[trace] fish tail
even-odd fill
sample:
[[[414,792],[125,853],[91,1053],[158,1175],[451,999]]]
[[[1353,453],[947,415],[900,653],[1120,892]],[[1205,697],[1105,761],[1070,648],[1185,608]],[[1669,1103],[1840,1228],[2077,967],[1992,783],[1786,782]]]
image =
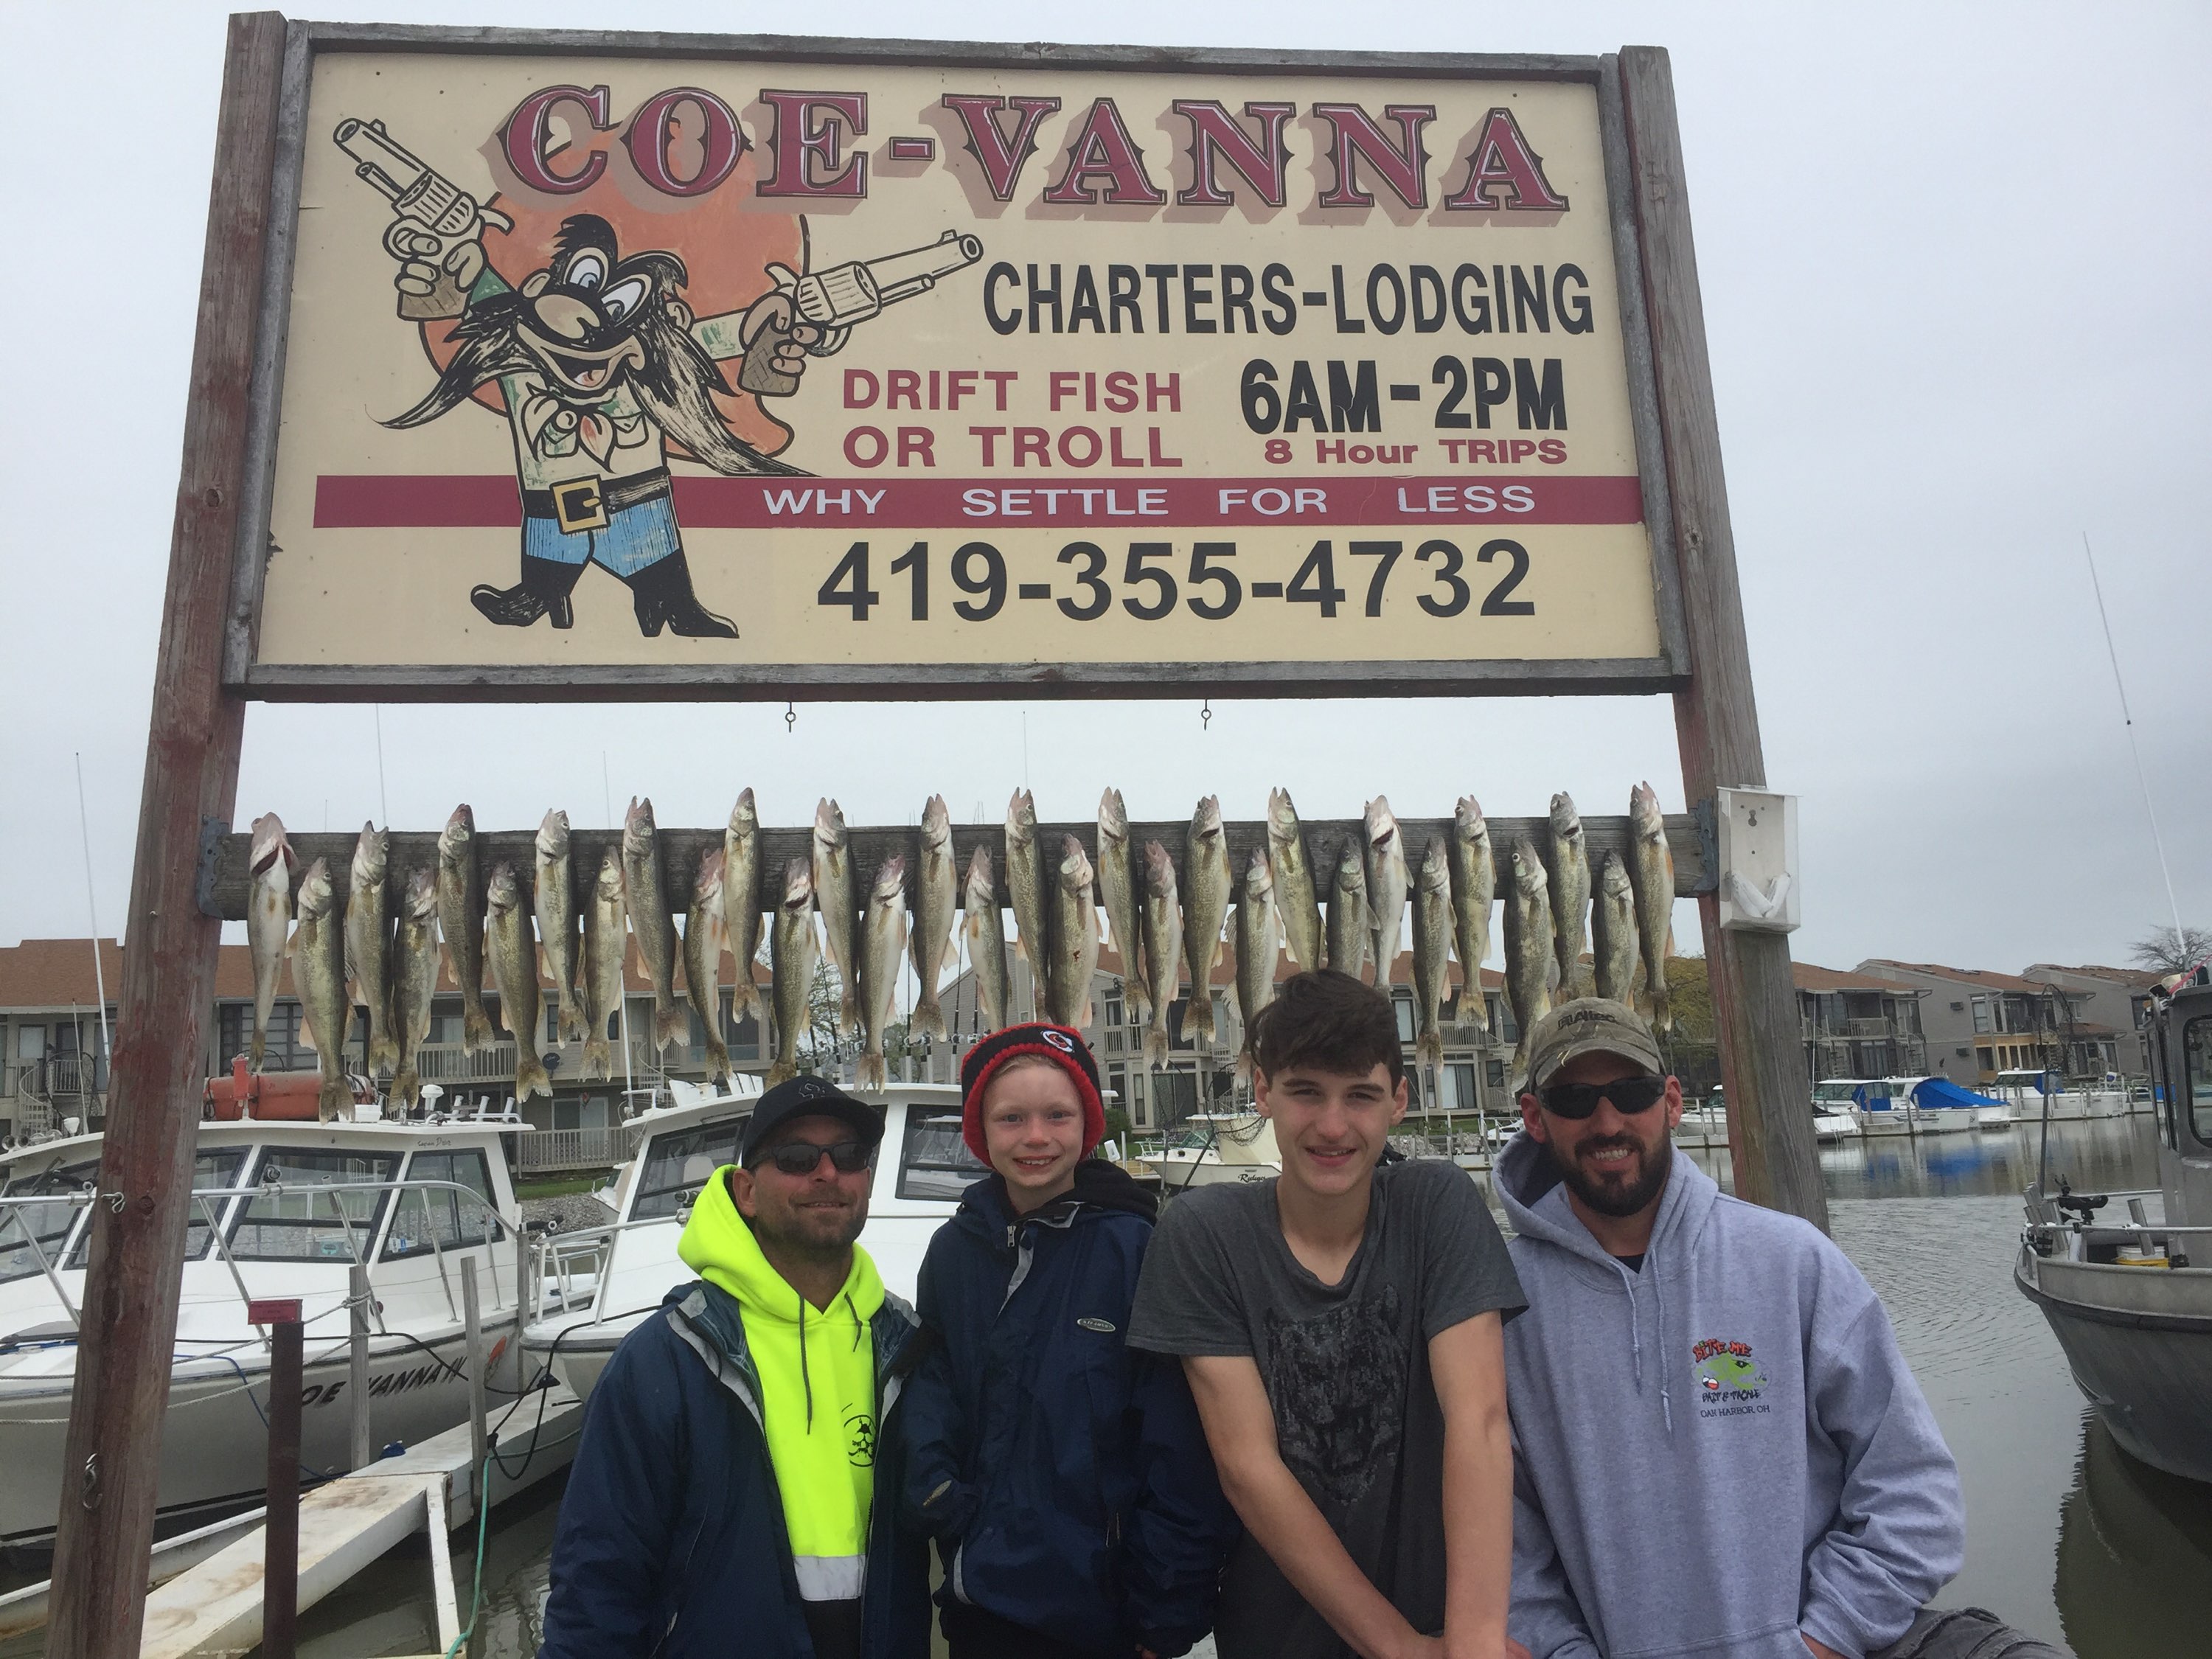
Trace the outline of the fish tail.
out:
[[[1418,1034],[1416,1041],[1416,1065],[1425,1067],[1439,1067],[1443,1062],[1443,1042],[1441,1032],[1434,1030],[1429,1030]]]
[[[515,1080],[515,1089],[518,1105],[535,1096],[543,1096],[550,1099],[553,1093],[550,1078],[542,1061],[526,1048],[520,1048]]]
[[[796,1057],[781,1057],[775,1060],[766,1075],[765,1085],[770,1087],[795,1077],[797,1073]]]
[[[480,1005],[469,1006],[464,1012],[464,1046],[467,1052],[475,1053],[491,1048],[495,1044],[493,1028],[489,1016]]]
[[[560,1028],[564,1042],[583,1042],[588,1036],[588,1027],[582,1011],[572,997],[564,994],[562,999],[559,1012]]]
[[[252,1034],[249,1047],[249,1070],[257,1074],[262,1071],[265,1054],[265,1034],[258,1028]]]
[[[586,1036],[580,1074],[584,1079],[605,1080],[611,1078],[611,1059],[609,1041],[602,1032],[593,1031]]]
[[[1130,1011],[1139,1023],[1148,1022],[1152,1011],[1152,1000],[1149,990],[1139,979],[1132,976],[1125,978],[1125,995]]]
[[[1457,997],[1455,1012],[1455,1023],[1475,1025],[1480,1030],[1486,1024],[1483,1000],[1478,991],[1473,986],[1463,986]]]
[[[910,1017],[909,1028],[914,1036],[940,1039],[948,1036],[946,1022],[940,1006],[934,994],[930,993],[919,1000]]]
[[[884,1057],[879,1053],[863,1053],[859,1058],[855,1069],[855,1087],[862,1091],[880,1091],[885,1087],[886,1069]]]
[[[1252,1061],[1249,1050],[1240,1050],[1236,1059],[1234,1068],[1235,1081],[1239,1085],[1249,1085],[1252,1073]]]
[[[1184,1020],[1185,1034],[1192,1038],[1210,1043],[1215,1034],[1211,994],[1194,990]]]
[[[765,1013],[758,986],[751,981],[749,972],[740,975],[733,988],[732,1000],[732,1019],[741,1019],[748,1015],[758,1021],[764,1020]]]
[[[371,1036],[365,1062],[371,1073],[380,1069],[396,1070],[399,1061],[398,1045],[387,1033]]]
[[[419,1102],[421,1087],[418,1073],[411,1063],[403,1063],[396,1073],[388,1099],[398,1102],[404,1109],[410,1109]]]
[[[688,1010],[673,1006],[658,1010],[654,1020],[655,1046],[663,1049],[678,1043],[684,1034],[688,1021]]]
[[[840,1010],[841,1026],[846,1035],[858,1035],[860,1031],[858,1003],[854,988],[848,983],[843,986],[841,992]]]
[[[1668,989],[1662,981],[1650,989],[1651,1014],[1650,1022],[1656,1033],[1670,1034],[1674,1027]]]
[[[342,1121],[350,1115],[355,1102],[351,1089],[342,1077],[325,1076],[322,1080],[319,1095],[319,1115],[323,1121]]]
[[[1156,1025],[1147,1031],[1146,1037],[1146,1055],[1150,1067],[1157,1072],[1167,1069],[1169,1059],[1169,1043],[1167,1032]]]
[[[718,1083],[726,1082],[731,1075],[731,1062],[726,1044],[718,1037],[710,1034],[707,1044],[707,1064],[709,1078]]]

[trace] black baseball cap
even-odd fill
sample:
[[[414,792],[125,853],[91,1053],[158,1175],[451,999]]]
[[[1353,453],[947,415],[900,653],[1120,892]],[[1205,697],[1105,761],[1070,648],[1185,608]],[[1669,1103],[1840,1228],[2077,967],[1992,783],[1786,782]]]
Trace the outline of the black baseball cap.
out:
[[[744,1128],[738,1148],[739,1163],[750,1170],[762,1149],[779,1128],[794,1119],[819,1115],[839,1120],[850,1127],[862,1143],[872,1148],[882,1139],[884,1126],[884,1112],[846,1093],[819,1076],[800,1076],[784,1081],[768,1090],[761,1097]]]

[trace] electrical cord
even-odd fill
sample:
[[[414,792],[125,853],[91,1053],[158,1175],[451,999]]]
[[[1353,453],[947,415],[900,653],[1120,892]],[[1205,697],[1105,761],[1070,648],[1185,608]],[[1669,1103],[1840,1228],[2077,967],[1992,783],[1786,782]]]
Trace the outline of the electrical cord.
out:
[[[495,1437],[488,1445],[483,1468],[480,1470],[477,1496],[478,1527],[470,1618],[450,1647],[446,1651],[445,1659],[453,1659],[471,1640],[480,1609],[489,1507],[488,1487],[489,1470],[496,1458]],[[443,1539],[433,1541],[433,1547],[447,1547]]]

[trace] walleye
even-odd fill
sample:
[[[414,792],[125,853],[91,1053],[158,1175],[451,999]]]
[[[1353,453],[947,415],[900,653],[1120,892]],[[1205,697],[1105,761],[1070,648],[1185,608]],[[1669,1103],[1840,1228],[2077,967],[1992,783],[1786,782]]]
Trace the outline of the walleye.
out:
[[[1327,924],[1327,966],[1357,978],[1361,975],[1369,944],[1368,901],[1361,842],[1346,839],[1340,848],[1331,893]]]
[[[1093,868],[1079,841],[1071,835],[1063,836],[1063,853],[1054,890],[1052,948],[1046,976],[1047,1020],[1077,1030],[1090,1024],[1092,981],[1101,946]]]
[[[301,1036],[317,1052],[321,1077],[317,1111],[322,1121],[341,1121],[349,1115],[354,1096],[345,1073],[343,1047],[352,1013],[344,983],[343,920],[337,909],[337,896],[325,859],[317,859],[302,877],[298,901],[298,921],[290,945],[292,984],[301,1003]]]
[[[486,889],[489,958],[493,979],[500,998],[501,1022],[514,1038],[516,1054],[515,1101],[519,1107],[538,1094],[551,1099],[552,1085],[537,1050],[539,1028],[539,984],[537,947],[514,866],[503,861],[493,867]]]
[[[1183,1025],[1184,1035],[1204,1047],[1212,1044],[1215,1033],[1212,999],[1212,977],[1231,893],[1232,881],[1224,825],[1217,796],[1207,796],[1199,802],[1189,832],[1187,861],[1188,889],[1184,908],[1184,937],[1191,991]]]
[[[721,1032],[720,988],[721,957],[726,940],[724,909],[726,898],[724,850],[712,848],[702,855],[687,916],[683,944],[686,994],[696,1024],[705,1032],[707,1074],[719,1085],[730,1077],[730,1058]]]
[[[918,1036],[945,1038],[948,1034],[947,1023],[939,1000],[939,985],[945,961],[952,953],[951,939],[955,908],[959,899],[959,878],[952,844],[949,811],[941,795],[933,795],[925,805],[919,839],[918,914],[912,946],[913,963],[921,987],[909,1021],[910,1032]]]
[[[732,1019],[739,1023],[750,1013],[759,1025],[765,1025],[765,1010],[752,972],[762,940],[761,866],[762,853],[754,793],[749,787],[741,792],[730,814],[725,833],[720,909],[735,970]]]
[[[471,809],[465,803],[455,809],[439,840],[437,885],[440,929],[464,1007],[463,1036],[465,1052],[475,1054],[493,1047],[492,1026],[483,1005],[484,897],[475,842],[476,832]]]
[[[1102,796],[1097,816],[1098,884],[1112,945],[1121,959],[1123,987],[1132,1023],[1139,1023],[1150,1016],[1150,996],[1140,964],[1141,939],[1137,919],[1141,902],[1129,840],[1129,824],[1123,799],[1118,789],[1108,787]]]
[[[1628,1003],[1638,959],[1638,933],[1632,887],[1626,865],[1617,853],[1608,849],[1600,855],[1592,915],[1595,994],[1601,998]]]
[[[440,960],[435,879],[431,869],[421,868],[410,877],[401,906],[390,964],[392,1020],[398,1051],[395,1075],[387,1101],[386,1117],[399,1115],[419,1103],[418,1051],[428,1035],[433,1002],[438,988]]]
[[[613,1074],[608,1025],[620,1014],[624,995],[624,965],[628,949],[624,872],[618,848],[607,847],[584,910],[582,984],[587,1028],[580,1075],[586,1079],[608,1079]]]
[[[1449,845],[1455,943],[1463,977],[1456,1013],[1457,1021],[1474,1025],[1485,1042],[1489,1036],[1486,1000],[1481,990],[1480,967],[1489,951],[1492,911],[1496,889],[1496,868],[1488,829],[1478,801],[1471,794],[1458,800]]]
[[[1646,782],[1632,789],[1630,807],[1631,848],[1626,869],[1633,896],[1637,927],[1645,974],[1647,1004],[1653,1029],[1662,1035],[1673,1030],[1666,963],[1672,948],[1672,920],[1674,895],[1674,872],[1665,823],[1655,790]]]
[[[346,969],[352,1000],[368,1010],[368,1030],[364,1066],[372,1075],[380,1067],[396,1068],[398,1053],[390,1030],[390,1008],[386,959],[391,937],[390,917],[386,898],[389,835],[366,822],[356,843],[350,871],[344,926]]]
[[[1143,914],[1146,968],[1150,978],[1151,1024],[1145,1040],[1147,1061],[1155,1071],[1166,1069],[1170,1051],[1170,1018],[1177,994],[1182,956],[1182,938],[1176,865],[1161,842],[1149,840],[1145,848],[1146,890]]]
[[[1045,991],[1045,966],[1048,956],[1042,854],[1036,839],[1036,819],[1033,798],[1028,790],[1016,790],[1010,800],[1005,830],[1006,878],[1015,921],[1017,952],[1029,962],[1032,1009],[1042,1007]]]
[[[855,1085],[862,1091],[881,1091],[889,1086],[884,1043],[894,1014],[900,967],[908,946],[908,908],[905,896],[905,859],[893,853],[880,864],[867,902],[860,944],[859,1001],[864,1046],[856,1066]]]
[[[550,809],[542,820],[534,842],[533,903],[540,949],[556,993],[561,1038],[568,1042],[582,1042],[588,1033],[577,981],[577,916],[571,874],[570,828],[566,811]]]
[[[679,1040],[685,1023],[684,1009],[676,1001],[673,981],[676,946],[673,920],[667,897],[653,813],[649,799],[633,799],[626,815],[622,841],[622,862],[630,928],[653,989],[655,1008],[653,1042],[656,1054]]]
[[[977,845],[973,852],[965,884],[962,926],[983,1036],[1004,1028],[1008,1023],[1009,986],[1002,915],[998,902],[993,862],[988,845]]]
[[[1430,842],[1413,893],[1413,957],[1416,1064],[1422,1068],[1438,1068],[1443,1063],[1442,1013],[1449,990],[1449,961],[1454,923],[1449,852],[1442,838]],[[1479,970],[1462,964],[1462,973],[1479,984]]]
[[[1589,994],[1593,988],[1591,970],[1581,959],[1589,945],[1588,920],[1591,884],[1583,828],[1571,796],[1563,792],[1552,796],[1544,859],[1549,886],[1558,981],[1569,998]]]
[[[1322,966],[1323,930],[1317,889],[1303,829],[1288,791],[1273,789],[1268,802],[1267,838],[1273,894],[1284,941],[1298,969],[1310,971]]]
[[[249,1054],[249,1068],[258,1073],[263,1066],[269,1021],[287,951],[291,915],[291,878],[297,861],[278,815],[272,812],[253,821],[250,856],[252,879],[246,921],[253,981],[254,1011]]]
[[[786,865],[781,896],[771,928],[771,999],[774,1018],[775,1059],[764,1082],[771,1087],[796,1075],[799,1048],[810,1028],[810,998],[817,963],[817,945],[813,918],[814,887],[808,860],[793,858]]]
[[[1383,796],[1379,796],[1364,808],[1364,873],[1370,910],[1368,929],[1374,955],[1372,984],[1387,988],[1395,971],[1411,881],[1410,871],[1404,849],[1402,831]]]
[[[1508,1085],[1517,1095],[1526,1077],[1531,1028],[1551,1008],[1551,990],[1557,971],[1546,872],[1535,848],[1524,839],[1511,848],[1503,913],[1503,939],[1505,988],[1520,1034]]]
[[[1235,986],[1243,1029],[1249,1034],[1255,1017],[1273,999],[1275,974],[1281,937],[1277,913],[1278,890],[1266,850],[1255,849],[1248,867],[1236,918],[1237,957]],[[1249,1041],[1241,1047],[1234,1066],[1237,1081],[1249,1082],[1252,1068]]]
[[[813,830],[811,881],[823,917],[828,955],[838,975],[841,987],[839,1028],[847,1036],[859,1031],[858,978],[860,965],[855,939],[856,914],[847,830],[841,809],[834,799],[824,798],[818,802]]]

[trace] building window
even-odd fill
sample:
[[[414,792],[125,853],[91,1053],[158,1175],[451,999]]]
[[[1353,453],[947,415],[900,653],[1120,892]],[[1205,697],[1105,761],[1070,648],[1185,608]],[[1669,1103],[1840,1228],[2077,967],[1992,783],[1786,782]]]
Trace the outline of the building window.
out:
[[[1414,1012],[1410,994],[1401,991],[1394,991],[1391,999],[1400,1042],[1403,1044],[1411,1044],[1415,1041]]]
[[[1993,1029],[1988,998],[1978,995],[1972,999],[1972,1022],[1974,1032],[1978,1033],[1990,1032]]]
[[[1485,1063],[1486,1081],[1490,1088],[1499,1090],[1504,1089],[1506,1084],[1505,1062],[1498,1059],[1489,1059]]]
[[[1109,1027],[1117,1027],[1124,1024],[1123,1016],[1123,1004],[1120,996],[1108,996],[1104,1001],[1103,1023]]]
[[[1979,1068],[1985,1072],[1992,1072],[1997,1069],[1995,1063],[1993,1051],[1990,1047],[1979,1048],[1976,1052],[1976,1057]]]

